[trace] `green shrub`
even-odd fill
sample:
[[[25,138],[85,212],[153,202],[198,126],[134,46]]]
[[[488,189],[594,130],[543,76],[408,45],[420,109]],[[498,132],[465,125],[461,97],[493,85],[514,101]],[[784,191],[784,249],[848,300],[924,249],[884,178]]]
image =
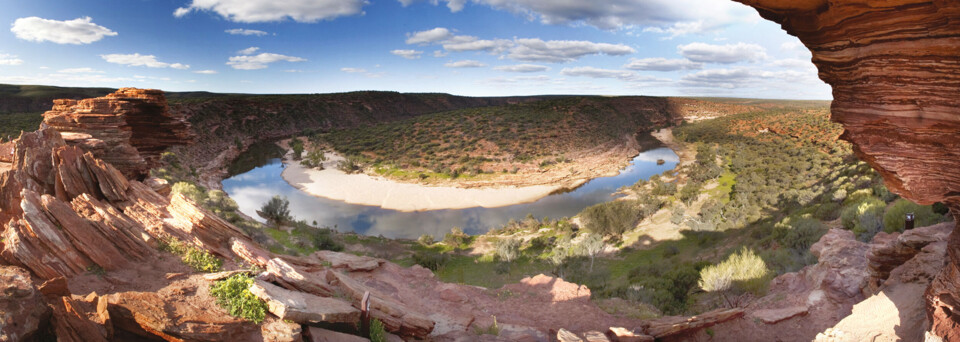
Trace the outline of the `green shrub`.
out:
[[[893,202],[886,210],[883,217],[884,232],[902,232],[904,228],[906,213],[914,213],[914,227],[922,227],[932,225],[943,221],[944,217],[942,215],[935,213],[932,206],[925,206],[914,203],[906,199],[900,198]]]
[[[294,160],[299,160],[302,158],[304,149],[304,144],[302,140],[298,138],[293,138],[289,144],[292,150]]]
[[[462,248],[467,247],[470,241],[470,236],[464,233],[462,229],[458,227],[452,228],[450,233],[445,234],[443,241],[443,243],[455,248]]]
[[[813,214],[815,218],[826,221],[831,221],[837,219],[840,215],[840,204],[832,202],[823,203],[816,207],[814,214]]]
[[[859,195],[862,190],[858,190],[848,197],[848,201],[844,206],[841,212],[841,223],[845,229],[853,229],[859,224],[861,216],[867,212],[879,212],[881,216],[886,204],[880,198],[874,197],[871,195],[863,196]],[[856,201],[849,201],[850,199],[855,197],[859,199]]]
[[[432,235],[428,234],[422,234],[418,239],[418,241],[421,245],[426,246],[430,246],[434,244],[434,238]]]
[[[821,222],[815,219],[807,217],[801,217],[797,218],[786,218],[775,226],[774,231],[775,238],[782,246],[799,251],[807,251],[813,243],[817,242],[827,229]]]
[[[445,253],[440,253],[428,250],[424,251],[417,251],[412,256],[414,263],[435,272],[443,268],[450,259],[449,255]]]
[[[384,324],[378,319],[371,319],[370,325],[369,338],[371,342],[386,342],[386,333]]]
[[[203,204],[206,199],[206,192],[195,185],[191,183],[187,182],[177,182],[172,186],[171,191],[172,194],[180,194],[198,204]]]
[[[704,291],[718,293],[727,301],[728,305],[734,305],[729,294],[753,293],[758,296],[764,292],[772,275],[765,262],[751,250],[744,247],[740,252],[732,254],[725,260],[715,265],[705,267],[700,272],[700,279],[698,284]]]
[[[236,274],[228,278],[217,282],[211,285],[210,290],[211,295],[215,297],[218,305],[219,305],[228,311],[230,315],[243,318],[258,323],[262,322],[265,317],[267,309],[267,304],[250,292],[249,288],[253,283],[253,278],[243,274]]]
[[[278,195],[273,197],[266,203],[265,203],[257,213],[262,217],[278,226],[290,220],[289,200],[286,198]]]
[[[312,168],[323,170],[323,162],[327,160],[327,159],[323,150],[316,149],[307,153],[307,154],[303,161],[301,161],[301,165]]]
[[[198,271],[211,273],[220,271],[223,261],[210,253],[190,244],[186,243],[174,238],[166,240],[160,240],[157,247],[162,251],[166,251],[181,257],[182,262]]]
[[[678,205],[673,208],[673,209],[671,213],[670,222],[673,224],[678,225],[682,223],[685,216],[685,209],[682,205]]]
[[[589,207],[583,210],[580,214],[586,228],[591,231],[603,235],[620,236],[625,232],[634,228],[640,217],[637,206],[635,201],[613,201],[597,204]]]

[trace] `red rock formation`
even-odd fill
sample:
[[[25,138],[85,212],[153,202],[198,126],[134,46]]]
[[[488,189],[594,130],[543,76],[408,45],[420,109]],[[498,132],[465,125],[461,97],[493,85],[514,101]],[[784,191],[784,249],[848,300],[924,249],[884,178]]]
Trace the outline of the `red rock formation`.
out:
[[[80,100],[59,99],[55,100],[53,109],[44,114],[44,124],[60,131],[68,144],[78,146],[118,168],[126,177],[142,179],[151,168],[158,165],[160,154],[170,146],[185,144],[193,139],[189,124],[183,115],[170,112],[162,91],[150,89],[122,88],[116,92],[103,97]]]
[[[852,142],[857,155],[879,171],[892,191],[919,203],[946,202],[960,222],[960,118],[960,17],[960,2],[950,0],[735,0],[756,8],[763,18],[779,23],[786,32],[799,38],[811,51],[821,79],[833,87],[832,119],[844,125],[843,139]],[[949,340],[960,340],[960,235],[954,231],[947,252],[949,263],[927,291],[928,314],[932,320],[932,332]]]

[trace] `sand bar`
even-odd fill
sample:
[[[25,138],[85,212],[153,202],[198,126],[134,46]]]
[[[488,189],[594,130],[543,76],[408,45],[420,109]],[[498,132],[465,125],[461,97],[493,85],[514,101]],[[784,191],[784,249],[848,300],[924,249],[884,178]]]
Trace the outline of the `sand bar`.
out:
[[[363,174],[347,174],[335,168],[343,157],[327,151],[328,160],[324,164],[324,171],[304,167],[288,158],[285,159],[285,168],[282,174],[283,179],[293,186],[309,194],[353,204],[376,206],[399,211],[415,211],[479,207],[492,208],[537,201],[562,187],[558,185],[543,185],[520,187],[476,188],[461,188],[446,186],[429,186],[399,182],[380,177]]]

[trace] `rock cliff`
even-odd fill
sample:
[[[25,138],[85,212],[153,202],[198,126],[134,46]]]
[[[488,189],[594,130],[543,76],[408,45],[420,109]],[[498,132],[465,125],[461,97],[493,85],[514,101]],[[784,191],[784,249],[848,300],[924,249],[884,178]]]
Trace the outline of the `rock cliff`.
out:
[[[57,130],[69,145],[80,146],[97,157],[113,165],[128,177],[143,179],[150,169],[158,165],[160,154],[173,145],[182,145],[190,142],[194,138],[188,122],[183,115],[169,110],[163,91],[148,89],[123,88],[115,92],[102,97],[79,100],[62,99],[54,100],[53,109],[44,113],[44,124]]]
[[[945,0],[735,0],[757,9],[762,17],[780,24],[786,32],[799,38],[811,52],[820,77],[833,87],[832,119],[844,125],[845,131],[841,138],[852,143],[857,154],[882,174],[889,189],[909,199],[924,204],[940,201],[948,204],[956,218],[960,213],[960,142],[960,52],[960,2]],[[960,340],[960,235],[955,230],[949,240],[947,250],[948,264],[932,283],[926,292],[927,312],[932,321],[932,332],[948,340]]]

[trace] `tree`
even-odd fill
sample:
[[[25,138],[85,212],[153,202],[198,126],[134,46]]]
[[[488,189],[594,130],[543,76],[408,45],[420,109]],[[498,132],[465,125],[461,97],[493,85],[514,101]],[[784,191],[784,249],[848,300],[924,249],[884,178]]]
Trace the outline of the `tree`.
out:
[[[266,203],[265,203],[257,213],[262,217],[267,220],[274,223],[278,227],[285,222],[290,220],[289,201],[286,197],[282,197],[278,195],[273,197]]]
[[[495,254],[498,259],[506,265],[506,270],[509,272],[511,262],[515,260],[520,254],[520,246],[522,242],[520,239],[516,238],[499,239],[495,245]]]
[[[293,156],[294,160],[301,160],[304,149],[304,145],[303,141],[298,138],[293,138],[289,144],[293,152]]]
[[[594,262],[595,258],[599,253],[603,251],[604,246],[603,237],[598,234],[589,234],[581,243],[581,247],[591,260],[589,272],[593,271]]]
[[[612,201],[591,206],[585,209],[580,215],[584,222],[586,228],[591,231],[603,235],[620,236],[625,232],[634,228],[640,216],[636,201]]]
[[[308,167],[323,170],[323,162],[327,160],[324,151],[318,149],[314,149],[316,150],[309,151],[304,159],[300,164]]]

